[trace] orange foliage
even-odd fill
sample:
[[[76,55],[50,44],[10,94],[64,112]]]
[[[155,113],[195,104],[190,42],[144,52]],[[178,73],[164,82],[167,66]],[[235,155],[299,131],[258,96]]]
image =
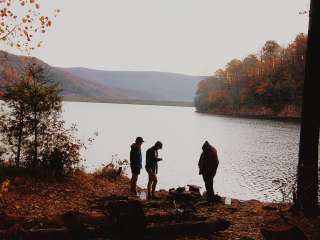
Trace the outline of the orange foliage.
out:
[[[63,181],[41,180],[41,181],[26,177],[17,177],[11,181],[10,188],[3,198],[3,210],[6,214],[16,216],[38,218],[50,218],[56,215],[60,215],[68,211],[79,211],[84,213],[93,211],[90,208],[90,202],[98,198],[113,194],[124,195],[129,195],[129,180],[123,176],[115,181],[111,181],[105,178],[96,177],[95,175],[86,173],[79,170],[75,175]]]
[[[38,33],[45,33],[48,28],[52,26],[52,20],[47,16],[43,16],[40,7],[39,0],[0,0],[0,41],[4,42],[10,46],[17,48],[21,50],[28,51],[32,50],[39,46],[39,43],[34,43],[35,37]],[[60,10],[54,10],[53,17],[56,17]]]
[[[279,111],[287,105],[294,105],[298,109],[301,105],[301,98],[304,75],[305,63],[305,57],[307,42],[307,36],[301,33],[297,35],[294,41],[285,48],[281,47],[276,41],[267,41],[261,50],[259,54],[250,54],[242,60],[234,59],[227,63],[224,69],[217,70],[214,75],[199,83],[196,100],[196,106],[198,110],[222,112],[229,108],[234,110],[243,107],[259,107],[272,108],[272,110]]]

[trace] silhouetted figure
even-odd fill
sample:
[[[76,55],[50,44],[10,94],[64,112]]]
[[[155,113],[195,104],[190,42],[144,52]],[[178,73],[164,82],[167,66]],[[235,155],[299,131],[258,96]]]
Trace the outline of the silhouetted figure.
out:
[[[131,183],[131,193],[135,195],[136,197],[137,193],[137,184],[138,176],[142,167],[142,159],[141,148],[142,144],[144,141],[142,137],[137,137],[135,143],[134,142],[131,146],[130,157],[130,165],[132,174]]]
[[[146,155],[146,165],[145,167],[148,174],[149,179],[148,180],[148,187],[147,185],[148,191],[148,199],[156,199],[155,192],[156,186],[158,181],[157,178],[158,166],[158,162],[162,160],[161,158],[158,158],[158,150],[161,149],[162,149],[163,144],[159,141],[157,141],[154,146],[153,146],[147,150]]]
[[[214,200],[213,179],[216,174],[217,169],[219,164],[219,162],[216,149],[212,146],[210,145],[208,141],[207,141],[203,144],[202,149],[203,151],[200,157],[199,164],[198,162],[199,170],[199,174],[202,175],[205,185],[207,193],[207,199],[209,202],[213,202]]]

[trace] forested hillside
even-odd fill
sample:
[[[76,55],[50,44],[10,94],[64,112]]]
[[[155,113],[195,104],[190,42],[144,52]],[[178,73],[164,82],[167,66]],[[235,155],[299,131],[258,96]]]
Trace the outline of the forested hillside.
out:
[[[111,87],[125,89],[136,92],[140,92],[142,96],[148,95],[150,100],[161,101],[173,101],[192,102],[196,92],[198,83],[207,77],[163,72],[147,71],[106,71],[83,68],[68,68],[63,70],[65,70],[73,75],[94,81]]]
[[[50,66],[39,59],[33,58],[33,61],[45,67],[49,76],[52,81],[59,83],[62,89],[62,95],[67,99],[77,101],[82,101],[123,102],[128,103],[140,101],[145,102],[151,101],[152,103],[165,104],[181,104],[186,103],[191,104],[194,98],[198,83],[206,77],[196,76],[192,76],[181,74],[146,71],[105,71],[82,68],[62,68]],[[0,50],[0,86],[9,79],[4,79],[4,75],[12,77],[11,82],[15,77],[13,72],[17,73],[23,71],[27,61],[32,59],[24,56],[19,56],[5,52]]]
[[[297,35],[293,42],[285,47],[280,46],[276,41],[267,41],[258,54],[251,54],[242,60],[236,59],[231,60],[225,67],[216,71],[214,75],[209,77],[199,83],[197,93],[195,100],[196,107],[199,112],[207,112],[223,114],[248,115],[257,115],[275,117],[299,117],[304,76],[305,58],[307,39],[306,35],[302,34]]]
[[[35,58],[32,59],[24,56],[19,56],[5,52],[6,51],[0,51],[0,86],[4,84],[11,84],[9,83],[15,81],[19,78],[18,75],[23,72],[27,64],[27,62],[32,60],[33,62],[43,66],[46,70],[46,74],[51,81],[59,83],[62,90],[62,95],[70,97],[71,96],[85,97],[92,100],[99,99],[126,99],[135,96],[135,93],[122,89],[112,88],[108,86],[101,84],[97,82],[86,79],[73,75],[68,72],[58,68],[52,67],[40,60]]]

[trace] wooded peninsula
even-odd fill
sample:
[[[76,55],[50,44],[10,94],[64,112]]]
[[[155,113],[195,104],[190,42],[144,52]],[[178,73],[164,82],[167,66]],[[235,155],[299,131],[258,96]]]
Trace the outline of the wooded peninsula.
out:
[[[293,42],[286,47],[282,47],[275,41],[267,41],[258,54],[251,54],[242,60],[236,59],[231,60],[224,68],[216,71],[214,75],[207,78],[199,83],[195,101],[196,108],[198,112],[244,116],[258,116],[269,117],[296,118],[300,118],[302,91],[305,72],[305,68],[307,41],[307,36],[301,33],[296,36]]]

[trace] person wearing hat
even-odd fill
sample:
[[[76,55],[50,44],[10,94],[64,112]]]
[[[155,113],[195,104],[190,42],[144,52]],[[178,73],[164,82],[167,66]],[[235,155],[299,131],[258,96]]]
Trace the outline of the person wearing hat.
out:
[[[216,174],[216,173],[219,163],[218,157],[216,149],[212,146],[210,145],[208,141],[205,141],[205,142],[202,147],[203,152],[202,153],[198,164],[199,168],[199,174],[202,175],[207,193],[207,201],[212,202],[214,201],[214,197],[213,180]]]
[[[142,144],[144,141],[142,137],[137,137],[135,141],[136,142],[131,145],[130,158],[130,165],[132,174],[131,183],[131,193],[136,196],[137,194],[137,184],[138,176],[142,167],[142,159],[141,148]]]
[[[156,186],[158,181],[157,177],[158,167],[158,162],[162,160],[161,158],[158,158],[158,150],[162,149],[162,143],[158,140],[152,147],[147,150],[146,155],[146,165],[145,167],[148,174],[148,187],[147,185],[148,193],[148,199],[156,199],[155,192]]]

